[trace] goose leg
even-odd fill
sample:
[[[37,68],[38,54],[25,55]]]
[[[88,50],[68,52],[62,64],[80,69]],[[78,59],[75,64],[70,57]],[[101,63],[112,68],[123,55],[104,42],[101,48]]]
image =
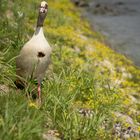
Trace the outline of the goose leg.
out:
[[[38,100],[41,104],[41,83],[42,82],[38,81]]]

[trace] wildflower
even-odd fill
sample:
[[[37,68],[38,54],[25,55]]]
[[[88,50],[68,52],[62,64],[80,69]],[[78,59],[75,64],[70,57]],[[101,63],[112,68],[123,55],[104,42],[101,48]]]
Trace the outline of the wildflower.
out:
[[[37,109],[38,109],[38,108],[37,104],[33,102],[29,102],[29,107],[31,107]]]
[[[140,126],[137,128],[138,132],[140,132]]]
[[[21,18],[22,18],[24,14],[22,14],[24,13],[20,11],[16,12],[18,13],[18,17]]]

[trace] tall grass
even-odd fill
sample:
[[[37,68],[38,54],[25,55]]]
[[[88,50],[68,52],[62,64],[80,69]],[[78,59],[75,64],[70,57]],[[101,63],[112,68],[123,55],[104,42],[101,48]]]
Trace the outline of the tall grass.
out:
[[[93,139],[99,137],[102,129],[101,128],[104,120],[111,118],[111,114],[114,109],[115,111],[118,104],[117,100],[113,94],[117,94],[116,92],[102,87],[103,92],[101,94],[96,86],[97,82],[94,76],[83,72],[78,71],[74,72],[72,70],[66,71],[62,69],[62,71],[58,76],[54,73],[50,79],[44,81],[43,90],[43,103],[40,109],[38,109],[34,106],[30,106],[30,103],[24,93],[18,93],[17,91],[13,91],[7,95],[1,95],[0,101],[1,105],[1,111],[0,109],[1,119],[0,128],[1,132],[0,135],[1,139],[41,139],[42,133],[49,130],[57,130],[63,134],[64,139],[82,139],[86,140]],[[85,108],[90,109],[93,111],[90,117],[86,117],[79,113],[80,108]],[[84,94],[89,97],[90,97],[89,101],[85,101],[87,97],[83,98]],[[83,84],[88,83],[88,87],[84,87]],[[77,85],[73,89],[72,85]],[[90,105],[85,103],[90,101]],[[72,76],[75,80],[71,80]],[[106,101],[105,103],[104,98]]]
[[[121,106],[123,96],[121,91],[116,85],[112,84],[112,79],[120,76],[121,74],[117,72],[112,74],[110,69],[105,66],[100,65],[104,59],[116,60],[114,65],[120,66],[117,61],[125,61],[125,59],[115,54],[99,43],[92,43],[100,38],[96,32],[92,33],[88,24],[80,20],[80,17],[77,11],[68,0],[62,0],[58,1],[54,0],[48,0],[49,6],[49,12],[45,24],[44,30],[53,49],[52,59],[52,63],[48,73],[46,75],[42,84],[42,99],[43,99],[41,107],[38,107],[33,100],[29,99],[26,95],[27,91],[31,91],[36,86],[34,81],[28,81],[28,87],[22,91],[15,89],[14,80],[16,79],[15,68],[15,59],[24,43],[30,38],[33,33],[33,29],[35,25],[37,14],[37,5],[40,3],[36,0],[22,0],[24,1],[16,0],[15,2],[4,0],[0,0],[0,18],[1,22],[0,27],[0,81],[1,79],[0,88],[3,85],[8,88],[8,92],[4,92],[0,91],[0,140],[43,140],[42,135],[47,133],[50,130],[58,130],[60,137],[66,140],[79,140],[113,139],[111,133],[114,119],[113,112],[123,108]],[[87,115],[80,113],[80,109],[90,110],[91,114]],[[11,18],[7,16],[9,10],[11,14]],[[91,47],[94,51],[87,50]],[[103,123],[107,121],[107,125]]]

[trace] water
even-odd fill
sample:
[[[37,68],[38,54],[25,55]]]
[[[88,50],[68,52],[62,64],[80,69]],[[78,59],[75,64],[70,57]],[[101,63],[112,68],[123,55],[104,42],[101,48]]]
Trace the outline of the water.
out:
[[[92,1],[88,4],[90,5],[86,10],[85,14],[84,14],[90,22],[94,27],[97,30],[103,33],[106,37],[112,48],[120,53],[124,54],[125,55],[131,59],[137,66],[140,66],[140,0],[90,0]]]

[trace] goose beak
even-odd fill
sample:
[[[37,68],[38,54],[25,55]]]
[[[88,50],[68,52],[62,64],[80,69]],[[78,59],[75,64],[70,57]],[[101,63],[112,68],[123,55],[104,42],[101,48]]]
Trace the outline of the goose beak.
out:
[[[43,1],[42,1],[39,9],[39,13],[47,13],[48,9],[48,5],[47,2]]]

